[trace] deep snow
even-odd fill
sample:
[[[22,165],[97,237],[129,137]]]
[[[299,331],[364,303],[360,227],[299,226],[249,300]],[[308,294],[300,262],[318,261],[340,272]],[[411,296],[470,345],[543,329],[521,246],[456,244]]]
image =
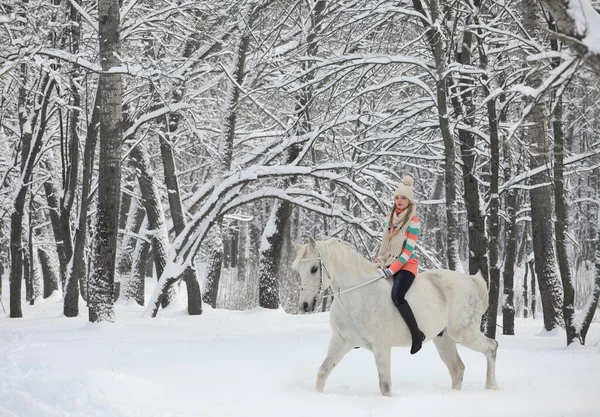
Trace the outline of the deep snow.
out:
[[[87,321],[87,310],[82,303],[82,317],[71,319],[62,317],[59,296],[33,306],[24,305],[24,319],[0,318],[0,417],[100,416],[105,417],[140,416],[267,416],[286,417],[309,416],[393,416],[478,417],[485,416],[600,417],[600,325],[592,325],[586,347],[565,348],[563,333],[541,334],[541,320],[517,319],[517,336],[498,336],[499,344],[497,376],[501,391],[484,391],[485,361],[483,355],[458,347],[467,368],[462,392],[450,391],[450,378],[432,343],[428,343],[418,355],[411,356],[406,348],[395,348],[392,360],[393,398],[384,398],[379,393],[376,368],[371,354],[361,348],[350,352],[333,372],[322,395],[313,390],[317,370],[326,352],[329,335],[328,313],[294,316],[284,312],[259,309],[243,312],[207,309],[202,316],[188,317],[181,304],[173,306],[156,319],[141,318],[143,308],[133,305],[116,305],[117,324],[90,325]],[[3,302],[8,308],[8,284],[5,280]]]

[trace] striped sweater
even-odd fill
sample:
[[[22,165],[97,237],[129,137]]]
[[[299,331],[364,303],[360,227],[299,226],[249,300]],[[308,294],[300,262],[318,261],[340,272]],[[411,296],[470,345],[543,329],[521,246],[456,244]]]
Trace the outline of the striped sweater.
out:
[[[406,237],[401,254],[389,267],[394,274],[403,268],[412,271],[416,276],[418,264],[417,257],[415,253],[416,244],[420,235],[420,221],[417,216],[413,216],[406,230]],[[387,219],[384,226],[384,229],[387,225]]]

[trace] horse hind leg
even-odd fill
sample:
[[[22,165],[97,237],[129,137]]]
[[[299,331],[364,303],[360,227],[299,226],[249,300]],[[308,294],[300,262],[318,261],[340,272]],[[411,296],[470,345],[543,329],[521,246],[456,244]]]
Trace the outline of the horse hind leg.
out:
[[[456,346],[456,342],[449,336],[447,331],[443,331],[442,333],[433,339],[434,344],[436,347],[440,357],[448,369],[451,377],[453,390],[461,390],[465,367],[458,353]]]
[[[499,387],[496,380],[496,376],[495,372],[498,343],[496,340],[489,338],[482,334],[477,326],[473,328],[464,330],[459,332],[451,332],[450,336],[464,346],[484,354],[486,358],[487,364],[486,383],[485,388],[497,390]]]
[[[323,392],[325,384],[332,370],[353,347],[353,345],[349,344],[338,335],[334,334],[331,339],[326,357],[319,369],[317,375],[316,385],[315,388],[317,392]]]

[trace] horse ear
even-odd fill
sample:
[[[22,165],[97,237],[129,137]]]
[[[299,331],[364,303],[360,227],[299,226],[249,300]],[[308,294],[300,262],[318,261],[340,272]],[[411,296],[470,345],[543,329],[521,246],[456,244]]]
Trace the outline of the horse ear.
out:
[[[308,236],[309,246],[311,249],[315,250],[316,248],[316,243],[312,236]]]

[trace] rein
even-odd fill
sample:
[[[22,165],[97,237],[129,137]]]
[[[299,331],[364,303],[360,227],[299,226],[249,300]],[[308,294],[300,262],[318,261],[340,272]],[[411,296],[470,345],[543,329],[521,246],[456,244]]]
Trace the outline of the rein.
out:
[[[378,277],[368,281],[347,289],[343,290],[339,287],[337,291],[332,290],[330,294],[326,294],[327,288],[323,289],[323,269],[327,272],[328,276],[332,277],[323,261],[322,255],[319,249],[315,247],[317,251],[319,256],[317,257],[303,259],[299,262],[310,262],[316,260],[318,260],[320,264],[320,268],[321,272],[320,277],[319,286],[305,285],[300,284],[300,289],[316,290],[318,294],[325,298],[337,296],[357,289],[363,287],[383,278],[383,276]],[[331,289],[330,285],[328,288]]]

